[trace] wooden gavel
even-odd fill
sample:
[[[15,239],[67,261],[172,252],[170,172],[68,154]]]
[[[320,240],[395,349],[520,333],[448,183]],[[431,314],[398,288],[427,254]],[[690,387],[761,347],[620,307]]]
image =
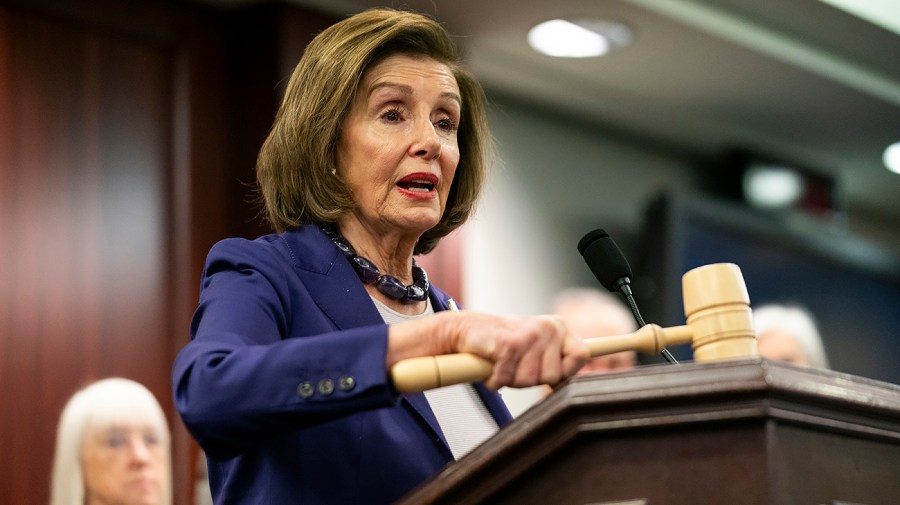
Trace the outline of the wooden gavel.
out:
[[[651,323],[630,334],[584,339],[590,355],[594,357],[630,350],[651,354],[659,353],[668,345],[692,343],[695,362],[717,361],[758,355],[747,290],[739,267],[728,262],[697,267],[684,274],[682,280],[683,300],[687,325],[665,328]],[[485,380],[492,374],[493,364],[488,360],[473,354],[461,353],[413,358],[400,361],[393,366],[391,373],[395,388],[400,392],[418,392],[450,385]]]

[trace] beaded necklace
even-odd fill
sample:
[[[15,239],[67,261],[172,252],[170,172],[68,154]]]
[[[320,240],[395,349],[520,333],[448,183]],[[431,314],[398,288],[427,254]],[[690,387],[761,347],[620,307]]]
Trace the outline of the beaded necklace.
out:
[[[396,277],[382,273],[370,260],[357,254],[352,245],[335,230],[328,227],[322,227],[323,231],[342,252],[348,259],[362,281],[366,284],[374,284],[377,290],[387,296],[405,303],[414,303],[426,300],[429,284],[426,272],[413,261],[412,266],[413,284],[406,285]]]

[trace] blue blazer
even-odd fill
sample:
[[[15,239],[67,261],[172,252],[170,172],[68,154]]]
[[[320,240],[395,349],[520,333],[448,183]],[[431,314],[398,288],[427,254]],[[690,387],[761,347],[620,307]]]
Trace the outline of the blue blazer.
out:
[[[200,301],[191,324],[191,340],[175,359],[173,371],[174,400],[181,417],[208,457],[210,484],[215,504],[385,504],[394,502],[454,461],[441,429],[423,394],[396,394],[385,371],[387,328],[358,277],[345,257],[316,226],[303,226],[298,229],[253,240],[230,239],[217,243],[209,253],[202,279]],[[474,386],[498,425],[503,426],[512,418],[499,396],[478,383]],[[435,311],[447,309],[449,296],[432,286],[430,295]]]

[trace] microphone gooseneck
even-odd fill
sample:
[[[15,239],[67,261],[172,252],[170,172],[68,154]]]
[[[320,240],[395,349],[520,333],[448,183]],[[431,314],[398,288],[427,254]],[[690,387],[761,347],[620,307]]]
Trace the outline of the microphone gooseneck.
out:
[[[597,229],[588,233],[579,241],[577,248],[594,275],[603,286],[610,291],[620,293],[626,300],[639,326],[642,327],[646,325],[637,307],[630,284],[632,275],[630,266],[621,251],[605,230]],[[669,363],[678,364],[678,360],[664,347],[660,353]]]

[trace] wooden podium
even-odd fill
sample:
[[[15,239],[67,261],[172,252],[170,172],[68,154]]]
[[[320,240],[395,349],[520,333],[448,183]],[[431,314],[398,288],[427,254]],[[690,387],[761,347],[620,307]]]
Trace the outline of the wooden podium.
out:
[[[900,504],[900,386],[829,371],[805,369],[757,358],[702,364],[656,365],[622,373],[576,377],[542,403],[529,410],[481,446],[397,503],[405,505],[440,504],[642,505],[682,504],[739,505]]]

